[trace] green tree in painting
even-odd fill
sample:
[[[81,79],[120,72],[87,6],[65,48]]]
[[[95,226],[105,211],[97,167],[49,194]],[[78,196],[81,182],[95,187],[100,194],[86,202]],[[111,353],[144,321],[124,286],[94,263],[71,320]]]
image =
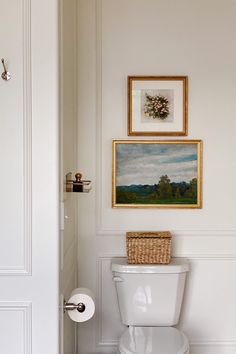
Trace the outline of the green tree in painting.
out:
[[[181,196],[180,192],[180,188],[178,186],[175,193],[175,198],[178,200]]]
[[[187,190],[185,194],[186,197],[188,197],[196,199],[197,197],[197,178],[193,178],[190,182],[189,184],[189,188]]]
[[[163,199],[170,199],[172,196],[172,188],[170,182],[170,180],[167,175],[163,175],[162,177],[161,175],[158,185],[158,198]]]
[[[193,178],[190,182],[190,187],[192,195],[193,198],[197,198],[197,178]]]
[[[117,190],[117,203],[123,204],[128,203],[132,203],[136,201],[136,195],[135,193],[123,190],[118,187]]]

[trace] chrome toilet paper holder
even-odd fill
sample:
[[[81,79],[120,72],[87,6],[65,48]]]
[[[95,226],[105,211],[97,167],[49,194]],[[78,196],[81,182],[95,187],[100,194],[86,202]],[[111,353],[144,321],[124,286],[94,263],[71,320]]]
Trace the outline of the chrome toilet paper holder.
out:
[[[72,291],[70,296],[68,300],[68,298],[63,298],[62,300],[61,307],[61,311],[65,313],[66,312],[70,319],[75,322],[79,322],[80,323],[85,322],[92,318],[95,312],[95,305],[93,293],[88,289],[86,288],[77,288]]]
[[[69,302],[64,301],[64,314],[67,311],[71,311],[77,309],[78,312],[82,313],[84,312],[86,308],[85,304],[81,302],[77,304],[71,303],[67,303]]]

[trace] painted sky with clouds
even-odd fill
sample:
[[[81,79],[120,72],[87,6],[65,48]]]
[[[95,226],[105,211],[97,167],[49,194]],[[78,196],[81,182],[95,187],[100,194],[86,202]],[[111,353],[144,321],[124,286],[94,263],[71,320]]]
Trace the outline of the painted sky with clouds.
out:
[[[133,144],[116,144],[116,185],[147,184],[153,185],[158,183],[160,176],[167,174],[171,181],[172,182],[188,182],[193,178],[197,177],[197,144],[141,144],[135,143]]]

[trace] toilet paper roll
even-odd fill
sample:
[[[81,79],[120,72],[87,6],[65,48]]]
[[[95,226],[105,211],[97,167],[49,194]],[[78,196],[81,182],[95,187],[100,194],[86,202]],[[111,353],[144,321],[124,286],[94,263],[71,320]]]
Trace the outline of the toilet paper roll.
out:
[[[89,289],[85,288],[77,288],[72,292],[70,297],[68,301],[70,303],[76,304],[76,305],[80,303],[84,304],[85,308],[83,312],[80,312],[76,309],[68,311],[68,314],[71,319],[76,322],[83,322],[87,321],[91,318],[93,317],[95,310],[95,304],[94,297],[92,293]]]

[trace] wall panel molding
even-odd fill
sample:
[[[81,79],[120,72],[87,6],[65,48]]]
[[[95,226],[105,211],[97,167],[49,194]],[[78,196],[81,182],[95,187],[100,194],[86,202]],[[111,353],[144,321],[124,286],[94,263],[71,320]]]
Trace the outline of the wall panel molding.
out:
[[[172,251],[173,256],[182,256],[200,258],[218,258],[220,259],[227,258],[231,259],[236,257],[236,230],[170,230],[172,235],[172,240],[173,244]],[[99,234],[99,244],[103,242],[106,244],[111,244],[111,249],[113,249],[113,241],[123,249],[125,245],[125,237],[126,231],[122,231],[110,230],[109,232]]]
[[[31,263],[32,222],[32,175],[31,177],[32,169],[32,89],[31,84],[32,84],[31,61],[31,0],[22,0],[22,32],[23,54],[22,62],[23,64],[22,71],[23,83],[22,87],[23,93],[22,111],[23,109],[23,142],[22,140],[23,148],[23,226],[23,241],[22,239],[23,247],[23,265],[13,265],[9,267],[0,266],[0,275],[31,275]]]
[[[236,347],[236,341],[232,340],[233,341],[202,341],[190,342],[190,346],[193,347]],[[97,343],[97,348],[104,347],[110,347],[112,348],[117,347],[119,342],[118,341],[114,341],[110,340],[112,341],[101,342]]]
[[[102,311],[102,260],[107,258],[102,256],[96,259],[96,297],[97,301],[98,311],[95,311],[96,331],[95,336],[96,334],[96,342],[99,346],[102,341],[102,315],[101,317]]]
[[[97,0],[96,3],[96,192],[95,196],[96,200],[96,215],[95,219],[96,225],[96,234],[98,235],[103,232],[102,225],[102,218],[101,197],[103,192],[102,183],[102,132],[103,128],[102,115],[102,96],[103,92],[102,87],[102,0]]]
[[[23,141],[24,145],[24,239],[24,269],[21,273],[30,275],[32,270],[31,261],[32,228],[32,83],[31,60],[31,0],[23,0],[23,44],[24,42],[23,51],[23,93],[24,101],[23,105],[24,133]]]
[[[208,347],[221,346],[228,347],[228,346],[232,347],[236,347],[236,341],[234,340],[230,341],[200,341],[192,342],[189,344],[193,347],[203,346]]]
[[[207,341],[200,341],[198,342],[190,342],[190,347],[193,349],[197,349],[201,348],[201,352],[207,353],[211,348],[215,353],[216,354],[221,354],[223,349],[225,354],[229,353],[230,354],[233,352],[231,350],[235,351],[236,345],[236,341],[211,341],[213,342]],[[97,343],[97,352],[100,353],[116,353],[116,349],[118,346],[118,341],[111,341],[109,342],[103,342]]]
[[[23,353],[26,354],[32,354],[32,303],[30,302],[0,302],[0,313],[4,311],[7,312],[21,312],[23,316],[22,317],[22,324],[23,337],[22,335],[23,341]]]
[[[232,237],[236,238],[236,230],[204,230],[198,229],[200,230],[170,230],[174,237],[224,237]],[[97,231],[97,235],[102,237],[107,236],[124,236],[124,234],[129,230],[119,230],[113,229],[115,230],[103,230]],[[145,231],[147,230],[142,230]]]

